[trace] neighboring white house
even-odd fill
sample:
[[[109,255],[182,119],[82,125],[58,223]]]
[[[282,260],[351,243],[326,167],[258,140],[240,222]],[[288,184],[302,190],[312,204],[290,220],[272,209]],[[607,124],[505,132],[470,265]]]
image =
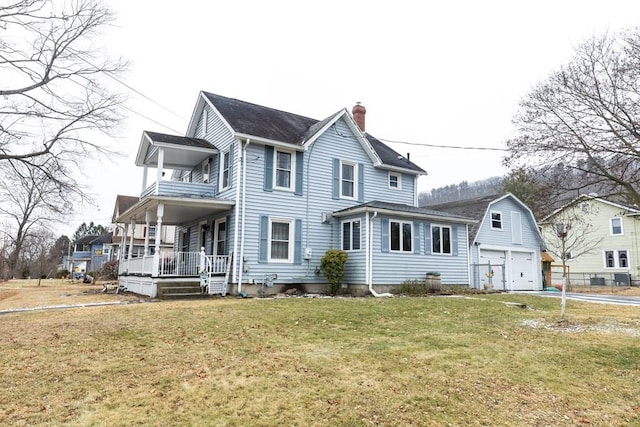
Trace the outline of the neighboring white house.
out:
[[[541,228],[548,250],[553,253],[557,263],[561,263],[562,255],[562,240],[557,235],[556,224],[568,225],[565,240],[565,251],[566,263],[569,267],[570,279],[573,284],[592,284],[596,285],[629,284],[631,280],[640,278],[640,252],[638,234],[640,230],[640,210],[635,208],[594,196],[582,196],[562,207],[541,222]]]

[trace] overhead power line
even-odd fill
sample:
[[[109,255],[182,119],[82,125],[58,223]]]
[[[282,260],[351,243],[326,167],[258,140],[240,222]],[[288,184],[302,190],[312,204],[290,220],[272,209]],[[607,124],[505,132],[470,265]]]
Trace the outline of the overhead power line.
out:
[[[412,142],[392,140],[378,138],[382,141],[388,143],[405,144],[403,145],[421,146],[434,148],[455,149],[468,150],[491,151],[509,151],[503,148],[485,147],[475,147],[455,146],[443,145],[423,143]]]

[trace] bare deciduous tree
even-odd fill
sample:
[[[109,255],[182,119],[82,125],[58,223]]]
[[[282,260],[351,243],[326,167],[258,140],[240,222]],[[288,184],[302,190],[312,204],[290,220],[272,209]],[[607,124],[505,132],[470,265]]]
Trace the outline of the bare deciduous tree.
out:
[[[541,171],[561,165],[568,173],[557,177],[555,189],[559,192],[583,193],[596,191],[603,196],[613,196],[628,203],[640,204],[640,129],[638,121],[640,117],[640,37],[637,33],[632,32],[623,34],[594,37],[578,47],[573,59],[534,88],[521,103],[520,110],[514,119],[519,135],[507,143],[510,153],[504,162],[511,167],[529,166]]]
[[[122,102],[122,97],[108,87],[108,78],[125,67],[121,61],[110,61],[105,53],[95,47],[95,41],[100,32],[112,19],[112,13],[95,0],[73,0],[57,2],[45,0],[10,0],[0,5],[0,164],[10,160],[41,169],[45,172],[56,171],[49,179],[67,184],[73,182],[73,174],[62,174],[72,170],[71,165],[81,165],[85,156],[108,155],[112,152],[101,133],[107,133],[119,119],[118,108]]]
[[[8,161],[5,168],[0,169],[0,216],[6,221],[2,229],[0,238],[7,242],[5,260],[8,269],[4,274],[18,275],[18,265],[25,243],[32,238],[43,234],[44,230],[49,230],[66,214],[72,209],[75,192],[67,191],[67,187],[48,177],[58,172],[41,165],[35,167],[20,162]]]

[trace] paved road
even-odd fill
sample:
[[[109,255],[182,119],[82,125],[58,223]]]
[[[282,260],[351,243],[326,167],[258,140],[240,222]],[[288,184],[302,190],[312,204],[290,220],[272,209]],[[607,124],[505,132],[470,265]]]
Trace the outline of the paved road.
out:
[[[576,293],[566,292],[567,299],[580,301],[600,303],[624,305],[640,306],[640,297],[636,296],[622,296],[608,295],[594,294]],[[540,292],[533,292],[533,294],[549,297],[561,298],[561,292],[538,291]],[[531,291],[526,293],[531,294]]]

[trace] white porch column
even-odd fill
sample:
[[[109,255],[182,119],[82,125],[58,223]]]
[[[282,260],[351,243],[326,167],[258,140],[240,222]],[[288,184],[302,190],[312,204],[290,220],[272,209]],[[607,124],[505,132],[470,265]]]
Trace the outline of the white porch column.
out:
[[[132,219],[131,222],[131,232],[129,248],[128,257],[126,258],[130,259],[132,258],[133,246],[134,241],[135,227],[136,223],[135,219]]]
[[[163,165],[164,161],[164,149],[163,147],[159,147],[158,152],[158,158],[156,176],[156,180],[155,195],[159,195],[159,190],[160,182],[162,178]]]
[[[149,210],[145,210],[145,221],[146,229],[144,245],[144,257],[148,256],[149,240],[150,228],[150,224],[151,214]]]
[[[143,174],[142,185],[141,194],[144,193],[145,190],[147,186],[148,168],[148,166],[144,165],[143,170]]]
[[[161,236],[162,219],[164,211],[164,204],[160,203],[157,208],[157,214],[156,231],[154,239],[155,247],[154,255],[153,260],[153,270],[154,274],[158,274],[160,270],[160,248]]]

